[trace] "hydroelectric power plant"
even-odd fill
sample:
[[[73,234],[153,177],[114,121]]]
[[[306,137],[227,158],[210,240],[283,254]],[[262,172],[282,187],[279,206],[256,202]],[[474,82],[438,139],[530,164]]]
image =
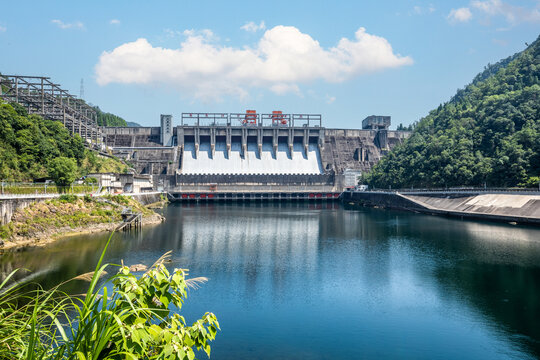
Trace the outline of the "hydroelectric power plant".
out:
[[[244,113],[182,113],[179,125],[175,126],[171,115],[162,115],[159,127],[102,127],[98,125],[96,111],[82,100],[77,98],[45,76],[0,75],[0,97],[6,101],[18,103],[30,113],[61,122],[72,133],[82,137],[86,146],[101,151],[104,156],[107,152],[124,159],[132,165],[136,173],[152,175],[155,190],[166,191],[172,198],[190,200],[327,199],[337,199],[344,188],[355,185],[360,173],[370,170],[389,150],[409,136],[410,132],[389,130],[391,120],[389,116],[369,116],[362,121],[361,129],[347,129],[325,128],[320,114],[288,114],[278,110],[271,113],[258,113],[254,110],[248,110]]]
[[[318,114],[285,114],[280,111],[258,114],[253,109],[242,113],[182,113],[180,124],[175,126],[171,115],[161,115],[160,127],[106,127],[101,129],[105,145],[111,149],[113,154],[130,162],[138,173],[153,175],[157,189],[166,191],[176,200],[261,200],[336,199],[345,187],[354,185],[358,176],[372,167],[388,151],[407,137],[410,132],[389,130],[390,116],[369,116],[362,123],[362,129],[333,129],[323,127],[322,116]]]

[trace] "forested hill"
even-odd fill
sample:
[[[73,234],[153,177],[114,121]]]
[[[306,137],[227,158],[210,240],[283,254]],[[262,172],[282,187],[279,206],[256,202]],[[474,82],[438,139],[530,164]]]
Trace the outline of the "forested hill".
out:
[[[141,127],[138,123],[133,122],[129,122],[117,115],[108,112],[104,112],[97,106],[91,106],[96,110],[97,116],[97,122],[99,126],[122,127]]]
[[[127,166],[118,160],[98,156],[95,152],[85,148],[83,141],[76,133],[73,137],[60,121],[47,120],[36,114],[29,115],[24,107],[18,104],[8,104],[0,100],[0,181],[32,181],[36,179],[51,178],[58,168],[64,169],[69,176],[65,178],[68,184],[77,177],[93,172],[122,172],[127,170]]]
[[[97,116],[97,122],[99,126],[112,126],[123,127],[128,126],[126,120],[114,114],[106,112],[103,112],[98,106],[94,106],[92,107],[96,110]]]
[[[416,123],[411,137],[384,157],[363,180],[372,186],[382,188],[462,186],[515,186],[537,186],[540,173],[540,37],[525,50],[486,68],[465,89],[461,90],[447,103],[438,107]]]

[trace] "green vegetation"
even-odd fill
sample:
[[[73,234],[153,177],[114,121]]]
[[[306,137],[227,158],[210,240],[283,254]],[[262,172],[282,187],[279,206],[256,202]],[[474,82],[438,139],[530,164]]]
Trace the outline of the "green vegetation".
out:
[[[18,195],[27,194],[62,194],[67,193],[80,194],[89,193],[97,189],[98,185],[86,184],[81,185],[77,184],[66,186],[58,186],[54,184],[32,183],[2,183],[0,194],[20,194]]]
[[[8,224],[0,226],[0,238],[13,241],[15,237],[32,238],[40,236],[53,236],[59,232],[100,224],[115,223],[122,220],[121,211],[127,207],[141,214],[145,217],[155,215],[153,211],[144,206],[133,198],[121,195],[108,195],[95,198],[89,195],[79,197],[72,194],[65,194],[57,198],[33,204],[23,209],[19,209],[12,217],[12,221]]]
[[[97,114],[97,121],[99,126],[123,127],[124,127],[128,126],[126,120],[114,114],[106,112],[104,112],[97,106],[93,106],[93,107]]]
[[[139,123],[131,122],[127,121],[121,117],[111,113],[104,112],[97,106],[92,106],[96,111],[97,115],[97,119],[98,125],[102,126],[117,127],[140,127]]]
[[[86,149],[85,152],[85,158],[81,162],[79,169],[79,175],[82,176],[91,173],[123,173],[127,172],[129,166],[125,163],[114,157],[108,157],[100,156],[94,151]]]
[[[100,157],[93,151],[85,149],[83,141],[77,134],[71,135],[61,122],[44,119],[37,115],[29,115],[23,107],[17,104],[11,104],[3,103],[0,99],[0,180],[15,181],[32,181],[49,177],[55,177],[64,184],[73,177],[73,163],[76,163],[77,171],[75,172],[77,177],[92,172],[124,172],[128,167],[117,159]],[[63,170],[68,171],[61,174],[56,170]],[[63,160],[54,160],[61,157]]]
[[[397,126],[396,130],[401,131],[411,131],[414,129],[414,125],[416,124],[411,124],[407,126],[405,126],[401,123]]]
[[[169,255],[165,253],[145,274],[136,277],[126,265],[102,265],[105,252],[110,242],[110,238],[94,271],[77,276],[69,281],[90,281],[89,290],[82,296],[70,296],[61,292],[61,284],[50,290],[28,290],[24,283],[16,282],[8,284],[15,272],[11,273],[0,285],[0,359],[151,359],[173,359],[192,360],[195,356],[194,349],[202,350],[210,357],[210,342],[215,339],[219,325],[215,314],[206,313],[189,327],[183,317],[178,314],[187,296],[188,287],[196,288],[208,279],[204,278],[186,279],[188,271],[184,269],[175,269],[171,275],[163,264]],[[104,284],[112,284],[112,289],[107,285],[98,286],[101,277],[107,275],[106,270],[115,266],[120,270]]]
[[[537,187],[540,171],[540,37],[525,50],[494,65],[490,65],[465,88],[461,90],[447,103],[438,107],[414,125],[414,131],[409,139],[386,155],[362,181],[379,188],[421,187],[468,186],[522,186]]]
[[[77,166],[75,159],[60,156],[53,159],[49,162],[49,174],[55,183],[60,186],[68,186],[76,180],[78,171]]]

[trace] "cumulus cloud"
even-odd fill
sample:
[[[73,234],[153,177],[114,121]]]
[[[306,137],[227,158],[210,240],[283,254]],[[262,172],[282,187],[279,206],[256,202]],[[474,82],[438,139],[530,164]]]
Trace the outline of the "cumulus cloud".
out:
[[[252,21],[249,22],[244,25],[240,28],[248,32],[256,32],[260,30],[265,30],[266,28],[265,23],[266,22],[262,21],[258,25]]]
[[[529,9],[519,6],[515,6],[504,2],[500,0],[494,0],[480,1],[476,0],[471,2],[471,6],[483,13],[486,17],[503,16],[506,20],[506,21],[512,25],[516,25],[523,22],[534,23],[540,23],[540,8],[539,10],[540,3],[533,9]]]
[[[472,14],[469,8],[465,7],[461,8],[455,9],[452,9],[447,17],[448,20],[452,23],[463,22],[467,22],[472,18]]]
[[[121,21],[120,23],[120,20],[116,19],[111,19],[109,23],[112,25],[120,25]]]
[[[185,32],[186,38],[177,49],[155,47],[143,38],[123,44],[112,50],[103,52],[95,68],[98,84],[103,85],[111,83],[168,85],[179,89],[183,94],[204,99],[219,99],[224,95],[246,97],[252,88],[266,88],[277,94],[300,93],[299,85],[317,81],[336,83],[346,81],[357,75],[413,64],[412,58],[394,53],[391,45],[385,38],[369,34],[363,27],[357,30],[353,39],[343,38],[333,47],[325,49],[315,39],[291,26],[277,26],[266,31],[255,46],[236,48],[217,44],[212,31],[195,32],[190,30]]]
[[[73,23],[64,23],[63,21],[56,19],[55,19],[50,22],[56,25],[61,29],[84,29],[84,25],[82,22],[78,21],[77,21]]]

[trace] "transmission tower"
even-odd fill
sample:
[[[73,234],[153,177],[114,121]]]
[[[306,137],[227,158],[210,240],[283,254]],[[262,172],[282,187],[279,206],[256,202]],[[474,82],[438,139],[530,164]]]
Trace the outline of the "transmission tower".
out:
[[[81,78],[80,87],[80,99],[84,99],[84,83],[83,78]]]

